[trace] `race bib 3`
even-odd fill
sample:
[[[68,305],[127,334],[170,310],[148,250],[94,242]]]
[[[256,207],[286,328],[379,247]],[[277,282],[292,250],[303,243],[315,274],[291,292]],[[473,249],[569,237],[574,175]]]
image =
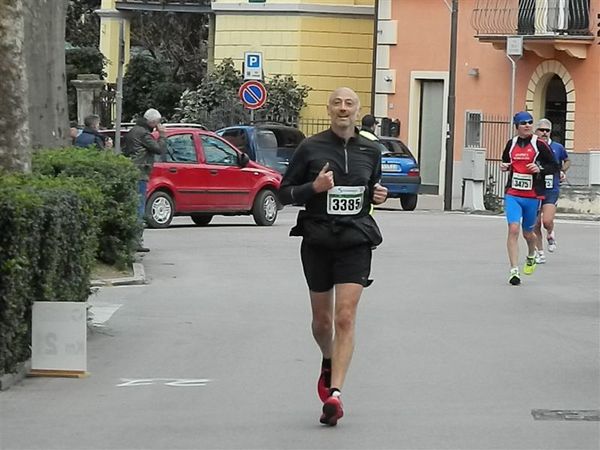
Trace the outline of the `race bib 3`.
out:
[[[545,178],[545,188],[548,189],[552,189],[554,185],[554,175],[546,175]]]
[[[365,188],[364,186],[336,186],[327,191],[327,213],[331,215],[355,215],[361,211],[363,203]]]

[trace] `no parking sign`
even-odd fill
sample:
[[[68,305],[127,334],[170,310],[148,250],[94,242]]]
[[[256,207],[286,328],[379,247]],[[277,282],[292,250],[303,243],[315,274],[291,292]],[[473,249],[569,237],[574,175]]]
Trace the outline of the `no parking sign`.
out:
[[[250,80],[243,83],[240,88],[238,94],[245,107],[251,110],[259,109],[265,104],[267,97],[266,89],[260,81],[256,80]]]

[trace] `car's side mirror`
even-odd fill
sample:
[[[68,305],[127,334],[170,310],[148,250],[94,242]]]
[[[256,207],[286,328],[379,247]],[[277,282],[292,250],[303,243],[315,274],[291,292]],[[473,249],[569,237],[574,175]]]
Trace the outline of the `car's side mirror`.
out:
[[[245,153],[241,153],[239,156],[238,161],[239,159],[239,164],[242,168],[243,167],[247,166],[250,160],[249,156]]]

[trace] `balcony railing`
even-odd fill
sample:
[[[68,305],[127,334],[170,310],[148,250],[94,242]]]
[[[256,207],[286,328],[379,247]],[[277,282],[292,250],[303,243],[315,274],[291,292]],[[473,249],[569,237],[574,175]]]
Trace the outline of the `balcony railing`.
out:
[[[590,0],[478,0],[471,16],[471,23],[478,36],[509,35],[552,36],[590,36]]]

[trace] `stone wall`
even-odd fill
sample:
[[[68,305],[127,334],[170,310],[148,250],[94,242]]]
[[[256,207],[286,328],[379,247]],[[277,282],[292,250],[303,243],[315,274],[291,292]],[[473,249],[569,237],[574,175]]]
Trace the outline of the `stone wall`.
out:
[[[566,186],[562,185],[560,196],[558,203],[558,212],[583,214],[587,214],[600,217],[600,186],[593,186],[589,187],[579,186]]]

